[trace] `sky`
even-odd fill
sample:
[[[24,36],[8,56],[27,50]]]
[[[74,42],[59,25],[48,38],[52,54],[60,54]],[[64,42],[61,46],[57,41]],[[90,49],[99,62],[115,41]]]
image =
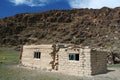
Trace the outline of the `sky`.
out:
[[[12,16],[16,14],[25,13],[40,12],[42,12],[50,10],[63,10],[77,8],[89,8],[98,9],[103,7],[107,7],[112,8],[119,7],[120,5],[120,0],[0,0],[0,18],[2,18]]]

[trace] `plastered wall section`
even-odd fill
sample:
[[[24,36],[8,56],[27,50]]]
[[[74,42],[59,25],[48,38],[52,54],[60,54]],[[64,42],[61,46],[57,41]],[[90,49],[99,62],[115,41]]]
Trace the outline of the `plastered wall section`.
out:
[[[24,46],[23,45],[23,50],[22,57],[21,62],[22,60],[22,65],[30,67],[34,67],[42,69],[46,69],[44,70],[48,69],[51,69],[50,61],[52,61],[52,59],[50,55],[50,54],[53,50],[52,49],[52,45],[31,45],[27,46],[28,45]],[[37,51],[41,52],[41,56],[40,59],[38,59],[34,58],[34,52]]]
[[[67,49],[60,49],[59,54],[59,66],[58,71],[62,73],[73,75],[84,76],[88,76],[92,74],[92,70],[91,67],[92,69],[91,64],[91,52],[90,54],[91,50],[92,49],[86,48],[79,48],[69,49],[65,48]],[[79,53],[79,61],[75,61],[69,60],[69,53],[76,53],[74,54]]]

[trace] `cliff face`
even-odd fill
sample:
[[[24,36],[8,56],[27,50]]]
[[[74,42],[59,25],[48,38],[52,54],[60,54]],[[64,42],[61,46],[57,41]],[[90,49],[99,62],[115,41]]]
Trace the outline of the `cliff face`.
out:
[[[63,10],[56,10],[40,13],[32,13],[18,14],[12,17],[11,17],[0,19],[0,44],[3,45],[11,45],[28,44],[35,43],[33,44],[48,43],[53,43],[57,42],[64,43],[71,43],[85,45],[96,47],[103,47],[107,48],[118,49],[120,46],[120,9],[119,7],[114,9],[112,9],[104,7],[105,8],[99,9],[83,9]]]

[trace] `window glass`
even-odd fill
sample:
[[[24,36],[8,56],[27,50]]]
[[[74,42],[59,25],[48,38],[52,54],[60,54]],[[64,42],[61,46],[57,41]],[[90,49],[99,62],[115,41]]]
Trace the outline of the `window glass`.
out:
[[[79,54],[75,54],[75,60],[79,61]]]
[[[79,61],[79,54],[71,53],[69,53],[69,60],[72,60]]]
[[[34,52],[34,58],[36,58],[40,59],[41,55],[41,52]]]

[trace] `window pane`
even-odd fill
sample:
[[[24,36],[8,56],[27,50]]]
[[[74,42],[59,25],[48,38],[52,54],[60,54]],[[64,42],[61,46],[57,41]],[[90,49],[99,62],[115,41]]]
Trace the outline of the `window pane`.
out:
[[[79,61],[79,54],[75,54],[75,60]]]
[[[41,54],[40,52],[34,52],[34,58],[40,58]]]
[[[79,61],[79,54],[71,53],[69,55],[69,60],[72,60]]]
[[[37,59],[39,54],[38,53],[38,52],[36,52],[37,54]]]
[[[41,55],[39,51],[38,53],[38,58],[40,58],[40,54]]]
[[[41,53],[39,51],[39,59],[41,57]]]
[[[74,55],[73,54],[69,54],[69,60],[74,60]]]

